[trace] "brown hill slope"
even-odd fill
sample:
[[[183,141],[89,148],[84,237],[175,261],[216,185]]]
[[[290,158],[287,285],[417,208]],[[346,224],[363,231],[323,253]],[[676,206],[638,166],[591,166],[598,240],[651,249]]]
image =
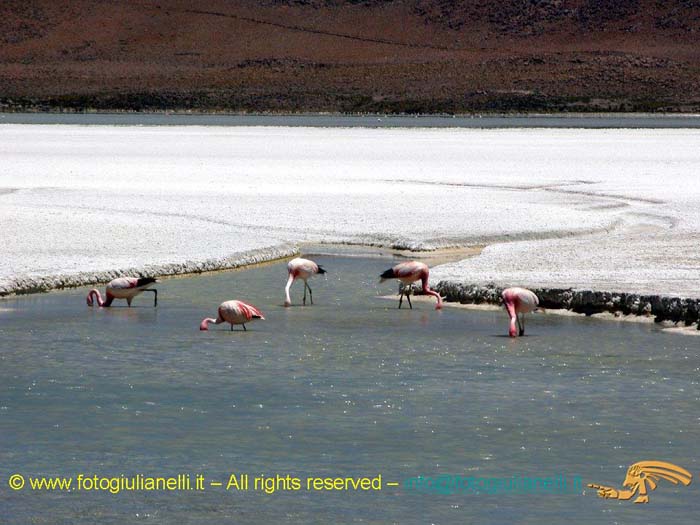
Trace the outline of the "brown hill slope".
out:
[[[253,111],[431,112],[547,110],[581,111],[634,110],[700,111],[700,0],[504,0],[497,2],[482,0],[212,0],[203,3],[183,0],[4,0],[0,5],[0,104],[13,108],[183,109]]]

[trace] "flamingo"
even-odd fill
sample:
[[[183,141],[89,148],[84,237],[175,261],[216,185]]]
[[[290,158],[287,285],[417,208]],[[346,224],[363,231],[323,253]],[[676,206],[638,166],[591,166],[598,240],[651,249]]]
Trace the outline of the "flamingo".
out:
[[[304,280],[304,291],[303,304],[306,305],[306,290],[308,289],[312,305],[313,303],[312,291],[308,284],[307,280],[314,275],[319,274],[324,274],[327,272],[321,266],[310,260],[302,258],[295,258],[289,262],[287,267],[288,271],[288,280],[285,289],[286,299],[284,305],[291,306],[290,291],[290,287],[297,278]]]
[[[418,280],[422,281],[422,289],[425,294],[434,296],[437,300],[436,310],[442,309],[442,298],[438,293],[430,289],[428,285],[429,275],[429,269],[427,265],[421,262],[415,261],[410,261],[397,264],[380,275],[380,282],[390,279],[398,279],[402,284],[399,302],[399,310],[401,307],[404,294],[408,301],[410,307],[412,310],[412,304],[410,300],[410,288],[407,289],[404,287]]]
[[[263,320],[265,319],[261,311],[254,306],[238,300],[229,300],[220,304],[218,308],[218,316],[216,319],[212,318],[204,318],[200,324],[200,330],[204,331],[208,330],[208,323],[220,324],[226,322],[230,323],[231,327],[231,331],[233,331],[233,326],[239,324],[243,326],[244,331],[247,331],[245,323],[259,319]]]
[[[503,302],[510,317],[509,337],[514,337],[517,335],[523,336],[525,332],[525,326],[524,317],[526,313],[532,312],[537,308],[539,301],[537,295],[528,289],[518,287],[506,288],[502,293]],[[521,313],[521,317],[517,316]],[[518,328],[516,331],[516,323]]]
[[[154,278],[122,277],[113,280],[108,283],[106,287],[106,300],[103,300],[101,295],[98,289],[89,290],[86,300],[88,306],[93,306],[93,302],[97,302],[100,307],[110,307],[114,299],[126,299],[129,308],[134,297],[145,291],[154,292],[154,307],[157,307],[157,289],[148,288],[158,281]]]

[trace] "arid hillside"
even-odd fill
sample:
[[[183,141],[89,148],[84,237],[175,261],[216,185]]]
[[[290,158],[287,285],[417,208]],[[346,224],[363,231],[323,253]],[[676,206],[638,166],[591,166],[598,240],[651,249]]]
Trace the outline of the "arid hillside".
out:
[[[700,111],[700,0],[454,0],[209,0],[205,3],[180,0],[3,0],[0,4],[0,109],[70,109],[139,110],[194,109],[203,111],[453,113],[493,111]]]

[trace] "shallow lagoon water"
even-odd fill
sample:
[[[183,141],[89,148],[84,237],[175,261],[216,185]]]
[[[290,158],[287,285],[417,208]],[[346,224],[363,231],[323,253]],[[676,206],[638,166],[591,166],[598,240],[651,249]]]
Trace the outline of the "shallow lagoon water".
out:
[[[103,476],[204,474],[207,480],[227,481],[229,473],[306,476],[383,476],[384,482],[437,474],[492,477],[564,475],[619,488],[629,464],[654,458],[679,464],[699,476],[700,346],[695,338],[662,334],[653,326],[544,315],[529,316],[526,338],[507,339],[507,318],[503,312],[478,312],[447,308],[440,312],[418,301],[412,311],[377,297],[397,289],[392,283],[379,284],[376,276],[392,263],[386,258],[317,256],[329,274],[311,281],[316,305],[283,309],[285,265],[277,263],[242,271],[166,280],[159,284],[159,308],[153,309],[150,293],[136,298],[133,308],[88,309],[84,289],[0,301],[0,502],[4,523],[333,523],[511,523],[613,523],[652,522],[695,523],[700,509],[697,478],[688,488],[661,482],[646,505],[598,499],[589,488],[584,495],[420,495],[396,486],[370,493],[234,492],[208,487],[205,492],[123,493],[10,491],[5,484],[10,474],[68,476],[83,473]],[[232,333],[223,325],[199,333],[201,318],[215,315],[217,304],[232,297],[247,300],[261,308],[268,319]],[[301,284],[294,284],[291,299],[301,302]]]

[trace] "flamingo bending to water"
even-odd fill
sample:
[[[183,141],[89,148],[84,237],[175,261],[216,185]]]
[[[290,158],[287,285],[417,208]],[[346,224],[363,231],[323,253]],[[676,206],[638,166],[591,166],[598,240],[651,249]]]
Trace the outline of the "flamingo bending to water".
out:
[[[134,297],[145,291],[154,292],[154,307],[157,307],[157,289],[148,288],[158,281],[154,278],[123,277],[112,280],[106,285],[106,300],[103,299],[98,289],[89,290],[86,300],[88,306],[93,306],[93,302],[97,302],[100,307],[110,307],[114,299],[126,299],[129,308]]]
[[[397,264],[380,275],[380,282],[390,279],[398,279],[404,285],[401,289],[399,301],[399,308],[401,308],[404,294],[408,301],[410,307],[412,310],[412,304],[410,300],[410,288],[404,288],[417,280],[421,280],[422,284],[422,289],[425,294],[434,296],[437,300],[436,310],[442,309],[442,298],[438,293],[430,289],[428,285],[429,275],[429,269],[427,265],[421,262],[415,261],[410,261]]]
[[[321,266],[310,260],[302,258],[295,258],[288,263],[288,280],[285,289],[286,299],[284,305],[291,306],[290,291],[290,287],[296,279],[302,279],[304,282],[304,291],[303,304],[306,305],[306,290],[308,289],[312,305],[313,303],[312,291],[308,284],[307,280],[314,275],[319,274],[324,274],[327,272]]]
[[[502,293],[503,302],[510,317],[509,336],[514,337],[517,335],[523,336],[525,332],[525,325],[524,318],[526,313],[533,312],[538,306],[539,300],[536,294],[527,289],[518,287],[506,288]]]
[[[230,323],[232,332],[234,325],[241,324],[246,332],[245,323],[259,319],[263,320],[265,319],[261,311],[254,306],[238,300],[229,300],[220,304],[218,308],[218,316],[216,319],[212,318],[204,318],[200,324],[200,330],[204,331],[208,330],[208,323],[220,324],[226,322]]]

